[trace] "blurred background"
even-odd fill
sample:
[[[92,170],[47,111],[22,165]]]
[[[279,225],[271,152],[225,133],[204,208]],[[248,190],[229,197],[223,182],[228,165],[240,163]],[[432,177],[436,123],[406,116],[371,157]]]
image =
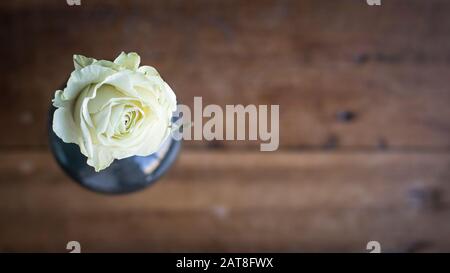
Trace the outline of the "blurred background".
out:
[[[0,68],[1,97],[0,105],[0,252],[66,252],[67,241],[80,241],[83,252],[108,251],[182,252],[193,251],[322,252],[327,251],[366,252],[367,241],[378,240],[383,251],[408,252],[450,251],[450,107],[450,0],[382,0],[382,6],[368,6],[365,0],[296,0],[274,1],[199,0],[115,1],[81,0],[81,6],[70,6],[63,0],[30,1],[1,1],[0,6],[2,64]],[[71,181],[56,164],[48,148],[47,127],[50,101],[73,69],[72,55],[76,53],[101,59],[113,59],[122,51],[135,51],[141,55],[142,63],[155,66],[175,91],[181,103],[192,105],[194,96],[203,96],[203,104],[280,104],[280,149],[275,152],[260,152],[258,141],[186,141],[177,161],[168,174],[153,186],[137,193],[121,196],[108,196],[87,191]]]

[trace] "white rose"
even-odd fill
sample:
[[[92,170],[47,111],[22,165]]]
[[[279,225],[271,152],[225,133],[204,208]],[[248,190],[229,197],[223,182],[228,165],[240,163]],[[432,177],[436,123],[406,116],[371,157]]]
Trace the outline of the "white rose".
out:
[[[87,163],[98,171],[106,168],[116,159],[120,159],[136,155],[141,156],[146,156],[155,152],[170,134],[170,126],[173,113],[176,109],[176,96],[170,87],[160,76],[154,67],[146,66],[139,67],[141,57],[135,53],[122,53],[112,62],[104,60],[97,60],[79,55],[74,55],[75,70],[72,72],[65,89],[56,91],[53,105],[57,108],[54,114],[53,129],[57,136],[67,143],[75,143],[79,145],[81,152],[88,158]]]

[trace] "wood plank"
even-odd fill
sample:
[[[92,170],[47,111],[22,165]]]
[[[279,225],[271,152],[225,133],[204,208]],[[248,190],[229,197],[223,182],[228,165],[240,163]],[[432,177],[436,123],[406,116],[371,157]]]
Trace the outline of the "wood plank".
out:
[[[8,39],[0,44],[0,49],[7,54],[0,72],[3,95],[0,105],[0,123],[9,129],[9,134],[0,134],[0,147],[8,148],[15,147],[46,146],[46,129],[48,105],[53,93],[65,80],[71,69],[71,54],[78,53],[104,58],[111,58],[122,50],[134,50],[142,54],[143,63],[155,65],[164,77],[175,89],[181,102],[191,105],[193,96],[203,96],[205,103],[224,104],[280,104],[281,147],[328,147],[333,146],[359,148],[387,147],[406,148],[450,148],[450,118],[449,65],[449,2],[440,0],[425,1],[413,0],[386,1],[380,9],[350,0],[336,1],[267,1],[249,2],[196,0],[192,1],[109,1],[107,5],[99,1],[84,1],[82,7],[69,7],[60,1],[39,1],[29,5],[22,2],[2,3],[0,29]],[[355,119],[350,122],[339,121],[335,116],[342,111],[355,112]],[[229,147],[256,146],[255,142],[221,142],[213,144]],[[188,142],[189,146],[208,146],[207,142]]]
[[[379,240],[386,251],[449,251],[450,240],[449,201],[450,153],[366,153],[280,152],[263,155],[252,152],[208,152],[184,150],[172,171],[154,186],[139,193],[117,197],[94,194],[79,187],[66,178],[47,152],[4,153],[0,155],[0,213],[4,220],[0,222],[0,251],[64,251],[65,242],[78,239],[87,251],[358,251],[363,251],[368,240]]]
[[[225,217],[219,217],[209,212],[193,211],[169,213],[163,212],[97,213],[89,213],[65,215],[48,213],[33,213],[24,218],[9,214],[5,214],[11,224],[2,229],[2,251],[15,252],[31,251],[40,252],[65,252],[65,246],[69,240],[77,240],[81,243],[83,252],[263,252],[323,252],[328,251],[351,252],[366,252],[365,248],[368,241],[377,240],[382,244],[382,250],[386,252],[406,252],[449,251],[448,222],[449,212],[444,212],[418,215],[406,215],[401,211],[373,211],[349,210],[336,212],[319,210],[312,211],[278,210],[269,209],[231,212]]]

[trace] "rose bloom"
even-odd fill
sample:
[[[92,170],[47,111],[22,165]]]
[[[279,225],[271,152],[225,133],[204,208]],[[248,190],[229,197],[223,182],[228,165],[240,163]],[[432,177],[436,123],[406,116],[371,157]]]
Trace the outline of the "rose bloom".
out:
[[[160,76],[154,67],[146,66],[140,66],[140,56],[135,53],[122,53],[113,62],[104,60],[97,60],[79,55],[74,55],[74,61],[75,69],[72,73],[64,90],[57,90],[52,103],[56,108],[53,120],[53,129],[57,136],[67,143],[74,143],[79,145],[81,153],[87,157],[87,164],[94,167],[97,172],[106,168],[116,159],[121,159],[135,155],[146,156],[155,152],[170,134],[170,126],[173,113],[176,109],[176,96],[170,87]]]

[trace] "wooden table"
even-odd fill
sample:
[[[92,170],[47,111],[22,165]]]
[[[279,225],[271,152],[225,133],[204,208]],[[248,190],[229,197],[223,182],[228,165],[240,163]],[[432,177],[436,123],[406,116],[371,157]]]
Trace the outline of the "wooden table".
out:
[[[281,251],[285,252],[326,251],[364,252],[368,241],[379,240],[383,251],[421,252],[450,250],[450,212],[449,208],[450,176],[450,2],[442,0],[383,0],[380,7],[368,6],[364,0],[250,1],[221,0],[159,1],[81,1],[81,6],[69,6],[63,1],[4,1],[0,4],[2,43],[0,122],[0,252],[40,251],[65,252],[66,242],[78,240],[84,252],[105,251]],[[143,63],[155,66],[176,92],[181,102],[192,106],[194,96],[202,96],[204,104],[280,104],[280,149],[275,152],[259,152],[259,143],[255,141],[187,141],[175,166],[161,181],[144,191],[124,196],[108,196],[92,193],[71,182],[54,162],[47,145],[47,111],[54,92],[66,79],[72,68],[72,54],[77,53],[111,60],[122,50],[140,52]]]

